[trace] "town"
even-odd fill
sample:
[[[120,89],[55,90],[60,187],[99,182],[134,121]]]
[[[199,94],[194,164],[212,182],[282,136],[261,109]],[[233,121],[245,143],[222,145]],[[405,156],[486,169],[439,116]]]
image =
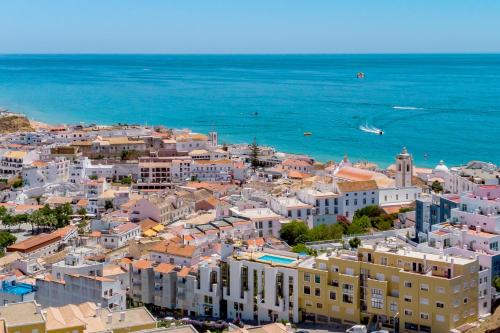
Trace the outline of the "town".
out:
[[[304,327],[329,327],[331,331],[462,332],[475,328],[492,315],[500,300],[500,168],[482,160],[448,168],[442,160],[433,168],[418,168],[406,147],[394,152],[394,164],[383,170],[373,163],[350,161],[348,156],[337,162],[321,163],[306,155],[280,152],[258,144],[222,144],[215,130],[206,134],[160,126],[118,125],[49,125],[34,123],[21,130],[4,130],[0,137],[0,271],[0,328],[6,333],[111,332],[156,332],[189,333],[224,330],[259,333],[288,333]],[[3,112],[0,120],[22,116]]]

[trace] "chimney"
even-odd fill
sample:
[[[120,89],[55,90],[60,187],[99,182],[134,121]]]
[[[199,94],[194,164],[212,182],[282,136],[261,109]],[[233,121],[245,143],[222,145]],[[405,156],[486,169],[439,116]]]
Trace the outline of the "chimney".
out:
[[[37,314],[41,314],[42,310],[42,306],[39,304],[35,302],[35,313]]]
[[[100,317],[101,315],[102,308],[101,307],[101,303],[97,303],[95,314],[95,317]]]
[[[107,324],[112,324],[112,315],[110,312],[107,316]]]
[[[125,312],[121,311],[123,312],[120,312],[120,321],[123,321],[121,322],[125,321]]]
[[[476,226],[476,232],[478,235],[481,231],[481,226]]]

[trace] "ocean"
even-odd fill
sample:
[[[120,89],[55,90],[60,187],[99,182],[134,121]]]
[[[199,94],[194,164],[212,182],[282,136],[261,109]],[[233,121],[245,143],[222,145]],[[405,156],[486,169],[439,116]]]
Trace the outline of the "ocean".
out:
[[[308,154],[321,161],[338,160],[346,153],[352,161],[367,160],[386,166],[392,163],[395,156],[405,145],[413,155],[417,166],[433,167],[442,159],[448,166],[462,164],[470,160],[483,160],[500,164],[500,54],[442,55],[0,55],[0,107],[25,114],[34,119],[54,124],[65,123],[113,123],[156,124],[202,132],[218,131],[221,142],[233,143],[250,142],[255,138],[259,144],[271,145],[282,151]],[[384,131],[383,135],[367,132],[362,128],[376,128]],[[362,80],[356,77],[358,71],[366,74]],[[311,132],[312,136],[304,136],[304,132]]]

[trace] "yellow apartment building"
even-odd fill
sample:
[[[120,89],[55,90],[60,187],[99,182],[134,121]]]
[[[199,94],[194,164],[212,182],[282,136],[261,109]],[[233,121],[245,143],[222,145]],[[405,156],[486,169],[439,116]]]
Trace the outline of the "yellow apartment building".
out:
[[[384,244],[363,246],[356,251],[341,250],[324,253],[315,258],[309,258],[299,264],[299,307],[302,320],[349,324],[375,322],[380,326],[393,327],[396,322],[401,332],[445,332],[478,319],[478,278],[479,264],[477,259],[443,256],[412,251],[401,247],[395,243],[385,242]]]

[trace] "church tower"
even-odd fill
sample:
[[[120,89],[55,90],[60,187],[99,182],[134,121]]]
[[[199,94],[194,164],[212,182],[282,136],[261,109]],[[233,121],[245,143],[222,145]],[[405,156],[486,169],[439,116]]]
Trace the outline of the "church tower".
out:
[[[396,156],[396,187],[401,188],[408,187],[412,186],[413,164],[413,160],[411,155],[407,151],[406,147],[403,147],[401,153]]]
[[[218,146],[218,133],[216,131],[212,131],[208,133],[209,140],[208,138],[209,144],[210,146],[215,148],[216,147]]]

